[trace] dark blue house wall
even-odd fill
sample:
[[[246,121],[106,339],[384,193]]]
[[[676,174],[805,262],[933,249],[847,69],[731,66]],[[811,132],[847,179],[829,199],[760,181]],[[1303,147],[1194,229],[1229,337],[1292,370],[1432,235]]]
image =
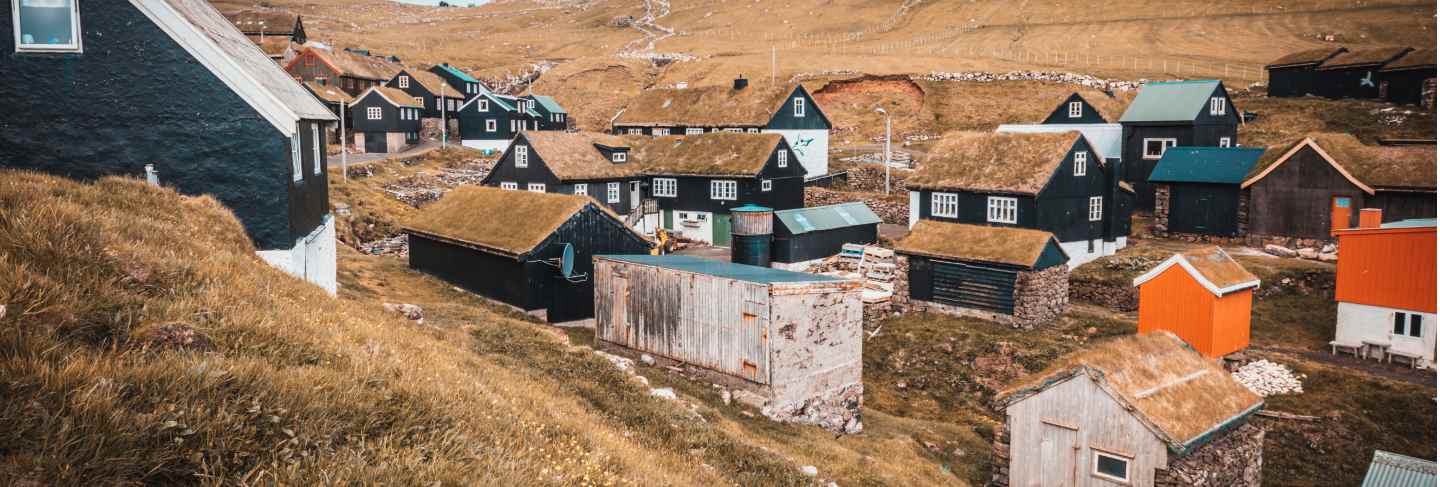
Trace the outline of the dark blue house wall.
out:
[[[497,103],[493,102],[488,103],[487,110],[480,110],[480,100],[473,100],[456,114],[460,122],[461,135],[463,140],[510,140],[516,135],[516,131],[511,130],[510,123],[512,112],[507,111]],[[486,131],[486,120],[496,120],[496,129],[493,133]]]
[[[1040,123],[1045,124],[1090,124],[1107,123],[1104,117],[1078,93],[1072,93],[1048,116]],[[1069,103],[1077,101],[1081,103],[1081,112],[1080,117],[1073,118],[1069,117]]]

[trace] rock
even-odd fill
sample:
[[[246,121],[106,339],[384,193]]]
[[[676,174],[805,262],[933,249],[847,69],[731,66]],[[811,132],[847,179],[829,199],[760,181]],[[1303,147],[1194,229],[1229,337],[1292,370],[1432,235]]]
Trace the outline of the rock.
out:
[[[207,336],[187,324],[181,323],[168,323],[137,333],[137,343],[147,348],[206,351],[212,349],[211,341]]]
[[[727,406],[731,404],[732,400],[732,393],[728,390],[721,390],[721,399],[723,403]]]
[[[340,216],[342,217],[350,215],[351,212],[350,205],[343,203],[334,203],[334,212],[336,216]]]
[[[1304,376],[1298,376],[1291,372],[1289,368],[1283,365],[1265,360],[1258,360],[1241,366],[1232,376],[1242,384],[1261,397],[1284,394],[1299,394],[1304,392],[1300,380]]]
[[[1307,259],[1313,260],[1318,258],[1319,253],[1316,249],[1312,248],[1302,248],[1297,251],[1298,256],[1302,258]]]
[[[1266,244],[1264,250],[1265,252],[1274,255],[1282,257],[1293,257],[1298,254],[1294,251],[1284,246],[1273,244]]]
[[[811,465],[801,466],[800,469],[801,473],[808,477],[814,477],[818,476],[818,471],[817,467]]]
[[[764,408],[768,401],[765,397],[753,392],[739,389],[732,391],[732,399],[741,404],[755,408]]]
[[[640,362],[647,366],[654,366],[656,362],[653,356],[646,354],[642,354],[640,357]]]
[[[1323,246],[1320,251],[1322,254],[1327,253],[1336,253],[1337,249],[1336,245],[1332,243],[1328,243]]]
[[[388,311],[400,314],[411,321],[423,322],[423,310],[420,306],[412,304],[400,304],[384,303],[383,308]]]
[[[678,400],[678,397],[672,388],[660,388],[656,389],[650,389],[650,395],[652,396],[659,397],[664,399],[673,400]]]
[[[647,377],[640,375],[634,375],[635,380],[647,388],[650,384],[649,380]]]
[[[633,366],[633,361],[627,358],[604,352],[599,350],[595,350],[594,353],[612,363],[615,367],[623,372],[629,372]]]
[[[1317,259],[1323,262],[1338,262],[1338,254],[1334,253],[1320,253]]]

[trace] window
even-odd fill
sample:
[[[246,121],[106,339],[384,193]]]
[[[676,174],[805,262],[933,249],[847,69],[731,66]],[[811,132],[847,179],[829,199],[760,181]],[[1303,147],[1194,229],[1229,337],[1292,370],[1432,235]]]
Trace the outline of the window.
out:
[[[482,99],[477,102],[477,111],[484,112],[488,112],[490,108],[488,100]]]
[[[1210,115],[1224,115],[1226,112],[1226,99],[1223,97],[1212,97],[1210,100]]]
[[[658,136],[664,136],[669,135],[669,128],[653,128],[653,135]]]
[[[1396,336],[1423,337],[1423,318],[1421,314],[1401,312],[1396,312],[1393,317],[1395,322],[1391,333]]]
[[[761,131],[757,128],[750,128],[746,130],[749,133],[758,133]]]
[[[426,105],[424,100],[423,97],[413,97],[414,100],[417,106],[423,107]]]
[[[1232,146],[1231,137],[1220,137],[1218,146],[1223,148],[1227,148]]]
[[[1107,453],[1091,450],[1094,451],[1093,475],[1105,479],[1123,482],[1130,482],[1129,473],[1130,459]]]
[[[655,178],[652,184],[653,188],[652,191],[654,197],[676,197],[677,193],[677,180],[673,178]]]
[[[723,131],[729,133],[742,133],[744,129],[738,128],[727,128]]]
[[[704,128],[687,128],[685,133],[688,135],[699,135],[704,133]]]
[[[803,117],[805,114],[805,101],[802,97],[797,97],[793,99],[793,113],[795,117]]]
[[[516,145],[514,153],[514,163],[515,167],[520,168],[528,167],[528,146],[522,145]]]
[[[1078,101],[1074,101],[1068,103],[1068,118],[1080,118],[1082,115],[1082,103]]]
[[[493,120],[486,120],[485,127],[486,132],[495,132],[497,129],[497,121],[492,119]]]
[[[575,195],[588,195],[588,184],[575,184],[573,191]]]
[[[606,196],[607,203],[620,203],[620,190],[621,184],[618,182],[607,183]]]
[[[322,166],[321,141],[319,129],[318,125],[311,125],[313,161],[313,173],[317,175],[321,174],[323,168]]]
[[[1089,221],[1100,221],[1103,216],[1103,198],[1099,196],[1094,196],[1089,198],[1089,202],[1088,211]]]
[[[81,33],[78,9],[78,0],[12,0],[16,51],[61,52],[81,52]]]
[[[1086,168],[1088,161],[1088,151],[1077,151],[1074,155],[1074,167],[1073,172],[1074,176],[1086,176]]]
[[[1145,138],[1143,141],[1143,159],[1160,159],[1169,147],[1173,147],[1177,144],[1177,140],[1173,138]]]
[[[516,190],[519,188],[515,182],[501,182],[500,185],[501,189],[508,190]]]
[[[292,175],[293,181],[298,182],[303,179],[303,172],[301,156],[301,138],[298,130],[292,137],[291,143],[292,155]]]
[[[454,99],[447,99],[447,103],[448,111],[452,111],[450,112],[456,111],[456,100]]]
[[[769,179],[764,179],[766,180],[762,180],[761,187],[761,191],[766,192],[770,192],[773,188],[773,181]]]
[[[1006,223],[1013,224],[1017,222],[1017,199],[1013,197],[992,197],[987,198],[987,222]]]
[[[712,180],[710,186],[711,194],[711,198],[717,200],[735,200],[737,196],[737,182],[726,180]]]
[[[954,193],[932,193],[931,198],[931,215],[939,217],[948,217],[953,218],[958,217],[958,195]]]
[[[780,150],[777,154],[777,163],[778,167],[783,168],[788,167],[788,152],[784,150]]]
[[[626,162],[628,155],[628,153],[622,151],[618,151],[611,154],[612,162],[621,163]]]
[[[544,193],[546,190],[546,185],[542,183],[529,183],[527,186],[527,190],[531,192]]]
[[[409,88],[410,84],[410,79],[407,75],[402,75],[398,77],[398,87],[402,89]]]
[[[643,130],[639,128],[629,128],[627,132],[631,135],[641,135],[643,134]]]
[[[368,120],[381,120],[383,116],[382,109],[379,107],[368,107],[366,110]]]

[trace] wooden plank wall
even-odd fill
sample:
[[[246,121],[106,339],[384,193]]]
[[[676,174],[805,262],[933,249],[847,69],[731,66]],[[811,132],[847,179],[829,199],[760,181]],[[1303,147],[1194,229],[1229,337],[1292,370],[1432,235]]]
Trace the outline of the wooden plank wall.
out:
[[[1007,410],[1011,438],[1010,486],[1081,486],[1112,487],[1119,484],[1092,475],[1095,449],[1130,458],[1131,485],[1144,486],[1153,484],[1155,469],[1167,467],[1167,447],[1148,429],[1086,375],[1081,374],[1010,406]],[[1058,428],[1074,430],[1074,435],[1047,434],[1047,429]],[[1074,457],[1046,458],[1047,448],[1052,455],[1062,455],[1066,452]],[[1055,444],[1060,438],[1073,444]]]

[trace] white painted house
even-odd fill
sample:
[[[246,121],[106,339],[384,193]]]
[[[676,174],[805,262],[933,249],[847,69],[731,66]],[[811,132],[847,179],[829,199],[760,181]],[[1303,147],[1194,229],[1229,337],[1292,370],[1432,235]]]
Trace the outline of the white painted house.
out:
[[[1337,323],[1334,347],[1354,350],[1363,357],[1386,361],[1407,363],[1419,367],[1435,369],[1437,340],[1436,289],[1436,219],[1404,220],[1376,226],[1369,222],[1379,222],[1381,217],[1362,214],[1360,228],[1337,231],[1339,254],[1336,276]],[[1378,213],[1378,210],[1366,209],[1361,211]]]

